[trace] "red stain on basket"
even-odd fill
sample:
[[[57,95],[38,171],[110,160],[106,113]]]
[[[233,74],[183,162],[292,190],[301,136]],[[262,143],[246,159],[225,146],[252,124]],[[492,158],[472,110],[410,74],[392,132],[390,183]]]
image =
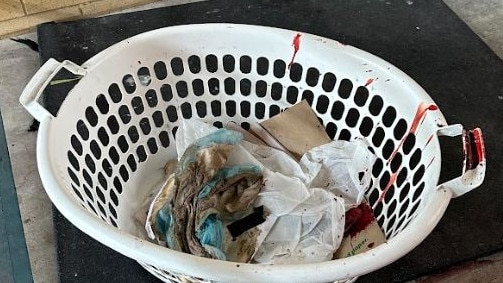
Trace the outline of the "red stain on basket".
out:
[[[429,145],[432,140],[434,136],[433,134],[431,135],[430,136],[427,141],[424,147],[423,146],[423,150]]]
[[[346,212],[346,221],[345,226],[346,224],[344,236],[350,235],[352,237],[356,236],[357,234],[366,229],[368,225],[372,223],[375,219],[373,212],[371,208],[368,204],[363,202],[359,206],[352,208]]]
[[[291,66],[294,62],[294,60],[298,51],[300,50],[300,39],[301,35],[302,34],[298,33],[294,36],[293,40],[292,45],[294,48],[294,52],[291,59],[290,63],[288,64],[288,68],[289,70]]]
[[[394,183],[395,183],[398,176],[402,168],[400,168],[397,172],[393,173],[390,177],[390,179],[387,184],[377,202],[382,202],[384,199],[388,191]]]
[[[466,160],[465,167],[465,171],[471,170],[475,168],[482,162],[485,160],[485,148],[484,143],[482,137],[481,129],[477,128],[469,131],[464,130],[463,133],[464,146],[463,149]]]
[[[411,134],[415,134],[420,124],[424,119],[427,113],[427,111],[431,111],[438,110],[437,106],[433,104],[429,104],[421,103],[418,107],[411,126],[408,132],[402,139],[399,144],[395,149],[388,160],[388,164],[394,158],[403,145],[403,144],[407,137]]]
[[[435,156],[433,156],[433,157],[430,161],[426,168],[427,170],[429,168],[435,159]]]
[[[374,79],[373,78],[369,78],[366,82],[364,86],[366,87],[370,85],[370,84],[374,82]]]

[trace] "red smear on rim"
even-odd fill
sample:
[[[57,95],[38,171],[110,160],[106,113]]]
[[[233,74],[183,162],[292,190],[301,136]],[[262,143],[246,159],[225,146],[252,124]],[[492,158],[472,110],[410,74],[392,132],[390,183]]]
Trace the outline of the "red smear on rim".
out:
[[[366,82],[364,86],[366,87],[370,85],[370,84],[374,82],[374,79],[373,78],[369,78]]]
[[[359,233],[367,228],[367,226],[371,224],[375,219],[373,212],[370,206],[366,202],[362,202],[359,206],[352,208],[346,212],[345,225],[345,230],[344,237],[349,235],[352,237],[356,236]]]
[[[435,159],[435,156],[433,156],[433,157],[430,161],[426,168],[427,170],[429,168]]]
[[[466,161],[465,167],[465,171],[471,170],[477,167],[481,162],[485,161],[485,148],[484,143],[482,137],[481,129],[477,128],[469,131],[463,130],[464,149],[464,153]]]
[[[435,135],[431,135],[428,139],[424,147],[423,146],[423,150],[427,147],[432,140],[434,136]]]
[[[387,162],[390,163],[402,147],[404,142],[410,134],[414,134],[417,132],[419,125],[423,122],[428,110],[429,111],[433,111],[438,110],[437,106],[433,104],[429,104],[421,103],[418,107],[411,126],[409,130],[405,136],[402,139],[391,155]],[[388,183],[384,189],[378,201],[379,202],[383,201],[387,193],[390,188],[395,182],[398,175],[402,168],[401,167],[398,171],[392,174]],[[430,143],[433,138],[432,134],[428,139],[426,143],[425,147]],[[433,158],[427,168],[430,166],[434,159]]]
[[[300,50],[300,39],[301,35],[302,34],[298,33],[294,36],[293,40],[292,45],[294,48],[294,52],[291,59],[290,63],[288,64],[288,68],[289,70],[291,66],[294,62],[294,60],[298,51]]]
[[[411,126],[408,132],[402,139],[398,146],[395,149],[391,155],[388,161],[389,163],[394,158],[403,145],[403,144],[407,137],[411,134],[415,134],[417,131],[418,127],[420,124],[424,119],[427,113],[427,111],[431,111],[438,110],[437,106],[433,104],[429,104],[421,103],[418,107]]]
[[[396,172],[391,175],[390,179],[387,184],[377,202],[379,202],[383,201],[388,191],[394,183],[395,183],[398,176],[403,167]]]

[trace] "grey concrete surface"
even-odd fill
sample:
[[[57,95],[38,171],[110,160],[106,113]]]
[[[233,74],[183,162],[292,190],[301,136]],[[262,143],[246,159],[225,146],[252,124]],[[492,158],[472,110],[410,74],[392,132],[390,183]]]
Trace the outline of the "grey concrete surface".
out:
[[[444,0],[444,1],[471,29],[501,58],[503,58],[503,0],[481,0],[477,1],[467,0]]]
[[[38,54],[23,46],[9,40],[1,40],[0,47],[0,105],[3,116],[21,212],[33,274],[34,282],[58,282],[56,254],[50,201],[42,187],[38,175],[35,157],[36,133],[26,131],[33,120],[18,102],[18,98],[23,88],[39,67]],[[482,0],[478,1],[460,0],[443,0],[503,59],[503,0]],[[467,275],[456,277],[456,282],[486,282],[484,278],[498,282],[503,282],[503,260],[498,260],[489,265],[480,266]],[[153,8],[196,1],[174,0],[176,1],[162,1],[126,11]],[[451,278],[439,276],[428,279],[420,279],[426,282],[455,282]],[[32,33],[22,36],[35,39],[36,35]]]
[[[0,45],[0,56],[2,64],[0,64],[0,103],[11,161],[25,235],[33,276],[35,282],[58,282],[56,259],[55,240],[53,231],[52,212],[51,203],[42,186],[38,174],[35,155],[36,139],[36,132],[28,132],[29,127],[32,122],[32,118],[18,102],[19,95],[28,81],[38,69],[39,63],[38,53],[31,50],[26,47],[9,40],[1,40]],[[36,35],[33,33],[22,36],[36,40]]]

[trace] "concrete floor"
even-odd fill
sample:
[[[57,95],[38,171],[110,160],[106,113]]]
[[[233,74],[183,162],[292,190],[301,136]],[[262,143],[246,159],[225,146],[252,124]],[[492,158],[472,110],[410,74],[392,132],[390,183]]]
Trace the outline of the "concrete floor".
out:
[[[23,46],[9,40],[1,40],[0,45],[0,57],[2,61],[0,65],[0,105],[9,148],[20,207],[33,275],[34,282],[58,282],[55,245],[50,201],[42,188],[38,175],[35,158],[36,132],[27,132],[33,118],[18,103],[18,96],[28,81],[33,75],[39,66],[38,54]],[[503,0],[482,0],[478,1],[462,0],[443,0],[503,59]],[[503,282],[503,255],[499,254],[486,259],[461,266],[441,275],[415,280],[419,282]],[[162,1],[134,9],[143,9],[190,2],[190,1],[178,0],[180,1]],[[32,33],[22,36],[36,40],[36,35]]]

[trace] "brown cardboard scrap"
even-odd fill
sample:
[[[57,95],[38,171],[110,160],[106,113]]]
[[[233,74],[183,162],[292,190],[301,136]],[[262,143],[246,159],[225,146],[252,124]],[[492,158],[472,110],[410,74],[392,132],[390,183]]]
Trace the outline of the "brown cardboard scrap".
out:
[[[344,258],[365,252],[381,244],[386,242],[385,236],[375,218],[372,210],[365,201],[356,208],[357,219],[352,220],[348,219],[355,215],[350,209],[346,214],[346,227],[347,225],[345,235],[338,250],[334,254],[334,258]]]
[[[301,101],[283,112],[267,120],[260,123],[260,125],[284,147],[288,150],[298,159],[309,150],[313,148],[330,142],[331,140],[325,131],[325,128],[320,123],[316,115],[309,105],[306,101]]]

